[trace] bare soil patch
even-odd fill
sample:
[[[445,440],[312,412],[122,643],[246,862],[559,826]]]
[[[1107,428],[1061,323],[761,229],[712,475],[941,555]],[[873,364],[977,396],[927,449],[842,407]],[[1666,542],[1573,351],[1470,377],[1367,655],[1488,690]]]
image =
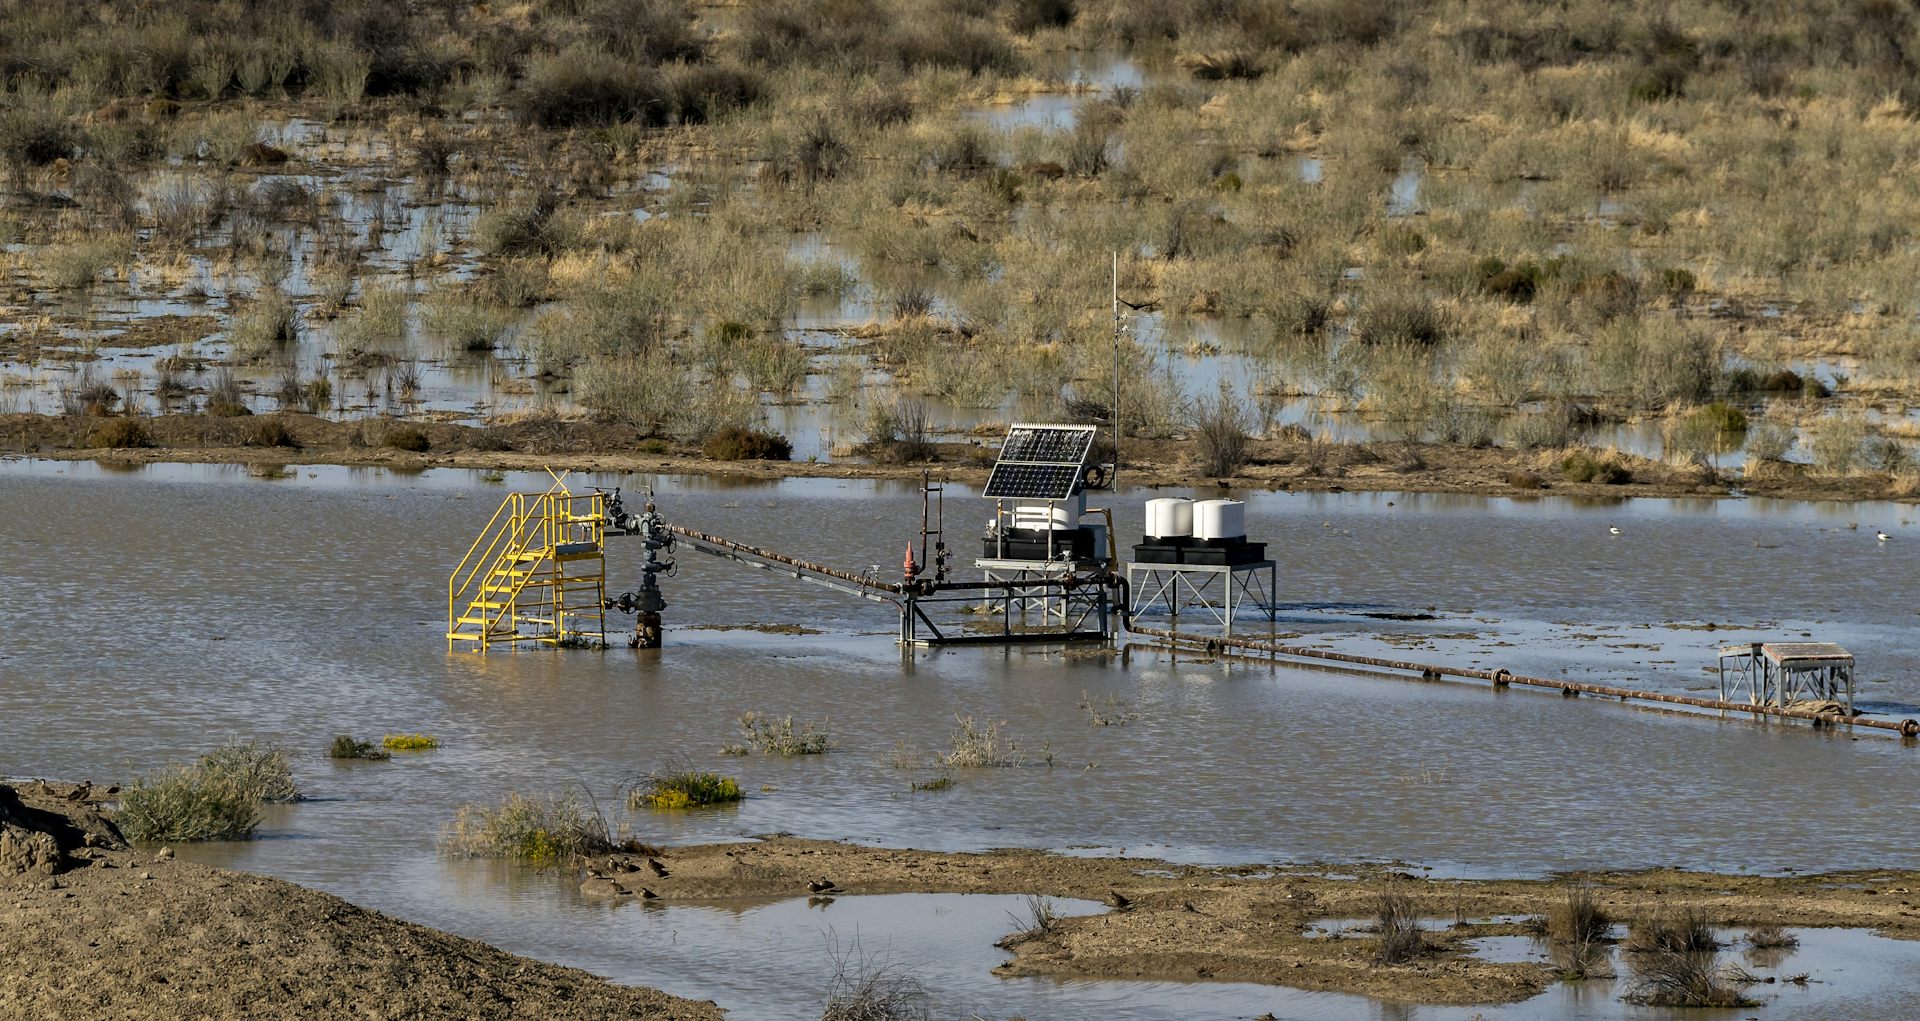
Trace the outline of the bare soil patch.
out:
[[[294,884],[180,861],[128,846],[96,806],[105,791],[49,785],[0,786],[0,961],[0,1017],[59,1019],[118,1019],[437,1018],[717,1021],[723,1013],[712,1004],[684,1000],[650,989],[619,986],[586,972],[522,958],[478,942],[391,918]],[[29,844],[41,853],[14,857],[5,849]]]

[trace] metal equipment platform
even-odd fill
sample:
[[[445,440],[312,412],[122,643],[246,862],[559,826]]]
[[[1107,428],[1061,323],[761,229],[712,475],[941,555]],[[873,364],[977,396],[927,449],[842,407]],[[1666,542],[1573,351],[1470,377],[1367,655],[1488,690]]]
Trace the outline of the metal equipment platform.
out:
[[[1125,573],[1132,596],[1128,616],[1135,618],[1157,606],[1163,606],[1176,627],[1183,610],[1201,613],[1223,628],[1223,634],[1232,635],[1235,612],[1249,602],[1262,611],[1269,623],[1276,619],[1274,596],[1277,586],[1277,565],[1270,559],[1245,564],[1229,565],[1174,564],[1129,562]],[[1223,590],[1216,594],[1214,586],[1224,580]]]
[[[1852,654],[1838,644],[1814,642],[1754,642],[1723,646],[1719,651],[1720,698],[1734,702],[1743,693],[1750,704],[1786,707],[1799,703],[1838,703],[1848,716],[1853,714],[1855,660]]]

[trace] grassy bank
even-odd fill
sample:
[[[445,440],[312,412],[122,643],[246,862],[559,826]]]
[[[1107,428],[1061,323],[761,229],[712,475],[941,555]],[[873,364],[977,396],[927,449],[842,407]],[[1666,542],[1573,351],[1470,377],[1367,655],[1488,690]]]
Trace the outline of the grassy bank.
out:
[[[483,424],[553,407],[690,444],[760,424],[764,402],[824,401],[876,420],[904,402],[989,410],[1020,399],[1058,418],[1112,413],[1142,438],[1189,434],[1211,386],[1156,370],[1171,356],[1249,358],[1232,399],[1256,437],[1277,438],[1268,411],[1304,398],[1435,444],[1581,447],[1599,420],[1660,422],[1663,459],[1682,467],[1731,449],[1771,467],[1797,447],[1824,473],[1914,474],[1910,410],[1920,399],[1912,196],[1890,187],[1920,143],[1916,15],[1903,4],[1750,7],[1699,0],[1553,9],[1498,0],[1411,3],[1147,4],[1124,0],[862,0],[691,7],[674,0],[541,0],[508,8],[353,4],[235,12],[200,0],[137,13],[63,2],[0,13],[0,242],[0,408],[121,416],[246,408],[431,419],[454,409]],[[1119,409],[1088,409],[1107,393],[1107,271],[1115,251],[1135,327]],[[1034,97],[1060,99],[1053,121],[1019,116]],[[435,397],[436,373],[467,380]]]
[[[171,462],[247,464],[264,478],[282,477],[288,464],[337,464],[415,470],[433,467],[497,471],[560,468],[589,472],[718,475],[768,479],[818,477],[918,480],[925,470],[970,484],[984,484],[993,451],[964,443],[930,444],[928,460],[899,463],[717,460],[688,445],[640,438],[632,427],[586,421],[544,421],[489,428],[429,423],[407,427],[425,444],[417,451],[378,441],[392,423],[343,423],[307,416],[289,416],[280,423],[292,443],[249,443],[250,425],[195,415],[148,419],[148,446],[110,449],[80,444],[95,423],[40,416],[0,416],[0,448],[29,456],[124,465]],[[1916,500],[1920,489],[1905,475],[1859,470],[1825,474],[1816,466],[1770,464],[1724,473],[1601,449],[1472,447],[1442,443],[1334,443],[1296,436],[1248,440],[1244,457],[1229,474],[1214,474],[1186,441],[1143,439],[1130,444],[1122,483],[1142,486],[1477,493],[1504,496],[1568,495],[1606,498],[1740,495],[1813,500]]]

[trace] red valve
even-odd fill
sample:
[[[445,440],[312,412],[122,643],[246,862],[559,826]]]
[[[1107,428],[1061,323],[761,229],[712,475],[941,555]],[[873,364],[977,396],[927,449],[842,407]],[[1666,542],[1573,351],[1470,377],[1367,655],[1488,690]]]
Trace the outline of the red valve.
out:
[[[905,578],[910,581],[916,578],[920,571],[920,567],[916,562],[912,545],[909,543],[906,548],[906,552],[903,566]]]

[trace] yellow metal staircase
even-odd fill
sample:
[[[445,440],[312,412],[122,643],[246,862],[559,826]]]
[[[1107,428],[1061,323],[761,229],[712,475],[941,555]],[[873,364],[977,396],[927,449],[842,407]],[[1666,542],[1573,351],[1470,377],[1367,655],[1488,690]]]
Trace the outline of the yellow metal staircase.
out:
[[[483,651],[495,644],[537,643],[555,646],[605,643],[604,493],[575,495],[558,478],[545,494],[509,494],[449,578],[446,633],[450,649],[470,641]]]

